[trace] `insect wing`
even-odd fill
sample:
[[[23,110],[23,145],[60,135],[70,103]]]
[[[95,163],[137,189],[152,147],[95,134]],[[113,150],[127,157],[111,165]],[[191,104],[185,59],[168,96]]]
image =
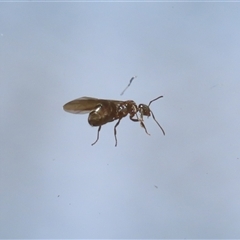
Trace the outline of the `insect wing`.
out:
[[[101,104],[100,99],[88,97],[82,97],[77,99],[76,99],[67,103],[63,106],[63,109],[67,112],[77,114],[83,114],[88,113],[94,110]]]

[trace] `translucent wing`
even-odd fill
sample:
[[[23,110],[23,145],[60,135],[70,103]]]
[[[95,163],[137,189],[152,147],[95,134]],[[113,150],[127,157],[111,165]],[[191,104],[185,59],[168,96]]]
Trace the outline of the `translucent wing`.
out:
[[[102,104],[107,103],[105,102],[111,101],[115,103],[119,103],[123,101],[112,100],[100,99],[89,97],[82,97],[77,99],[76,99],[67,103],[63,106],[63,109],[67,112],[77,114],[83,114],[88,113],[94,110]]]
[[[81,114],[88,113],[92,111],[98,107],[99,105],[99,99],[95,98],[87,97],[83,97],[76,99],[69,102],[64,105],[63,108],[66,112],[74,113],[75,114]]]

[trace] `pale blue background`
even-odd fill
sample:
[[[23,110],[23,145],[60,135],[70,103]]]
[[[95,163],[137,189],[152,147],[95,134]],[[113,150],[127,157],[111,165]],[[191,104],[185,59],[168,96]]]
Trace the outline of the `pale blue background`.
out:
[[[0,155],[0,238],[240,238],[240,34],[240,3],[0,3],[0,57],[1,65],[0,84],[1,134]],[[114,147],[113,122],[102,127],[99,143],[92,147],[91,143],[96,140],[97,129],[88,125],[87,115],[75,115],[64,112],[61,105],[81,96],[126,100],[132,99],[138,103],[146,103],[160,95],[165,97],[152,104],[152,110],[166,132],[165,137],[152,118],[144,120],[151,137],[136,123],[124,118],[118,128],[118,147]],[[119,95],[134,75],[138,76],[124,95]]]

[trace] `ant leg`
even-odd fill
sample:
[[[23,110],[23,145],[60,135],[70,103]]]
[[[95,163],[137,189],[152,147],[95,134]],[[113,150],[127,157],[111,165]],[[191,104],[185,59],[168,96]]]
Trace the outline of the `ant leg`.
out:
[[[137,119],[135,119],[132,117],[130,117],[131,120],[135,122],[140,122],[141,128],[142,126],[145,130],[146,134],[150,135],[147,131],[147,130],[143,122],[143,120],[139,119],[137,115],[136,113]]]
[[[131,120],[135,122],[139,122],[140,120],[139,119],[135,119],[130,117]]]
[[[129,117],[131,118],[129,119],[135,122],[137,122],[141,121],[138,116],[139,115],[135,114],[132,116],[130,115]],[[135,116],[136,116],[136,118],[132,118]]]
[[[120,118],[114,127],[114,131],[115,141],[115,148],[117,145],[117,136],[116,138],[117,133],[116,128],[119,124],[121,120]]]
[[[99,133],[101,129],[101,124],[98,129],[97,136],[97,138],[95,142],[91,144],[93,146],[99,139]]]
[[[147,130],[143,122],[144,121],[140,121],[141,128],[142,126],[145,130],[146,134],[150,135],[147,131]]]

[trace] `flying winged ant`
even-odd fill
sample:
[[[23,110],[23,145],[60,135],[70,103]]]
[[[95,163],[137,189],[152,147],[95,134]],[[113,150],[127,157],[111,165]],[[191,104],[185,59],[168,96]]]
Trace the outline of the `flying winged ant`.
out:
[[[156,119],[153,113],[150,108],[151,103],[163,97],[164,96],[160,96],[150,101],[148,105],[142,104],[137,105],[133,100],[129,100],[125,101],[115,100],[101,99],[89,97],[82,97],[71,101],[65,104],[62,108],[67,112],[77,114],[82,114],[89,113],[88,121],[91,126],[98,126],[97,139],[91,144],[94,145],[99,139],[99,133],[101,129],[102,125],[115,120],[118,120],[114,127],[115,146],[117,146],[117,131],[116,129],[120,122],[122,118],[126,117],[129,113],[129,119],[135,122],[140,122],[141,127],[143,127],[146,133],[146,134],[150,135],[147,130],[143,122],[144,121],[143,116],[147,116],[148,117],[152,115],[153,118],[162,131],[165,136],[165,133],[163,129]],[[131,78],[128,85],[121,94],[122,95],[125,91],[131,84],[131,83],[136,76]]]

